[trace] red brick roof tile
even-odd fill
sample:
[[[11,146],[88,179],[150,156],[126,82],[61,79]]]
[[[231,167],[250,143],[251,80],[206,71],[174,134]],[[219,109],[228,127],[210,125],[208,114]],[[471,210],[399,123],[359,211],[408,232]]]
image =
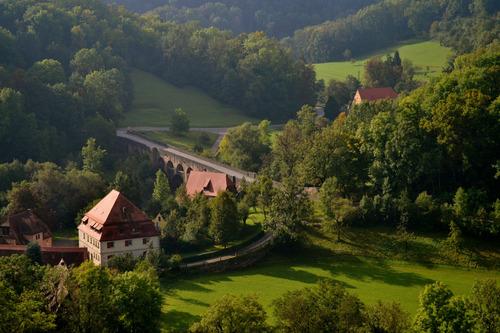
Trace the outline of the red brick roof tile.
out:
[[[189,175],[188,180],[186,186],[186,191],[188,195],[192,197],[199,193],[203,194],[210,197],[215,197],[218,193],[229,190],[231,191],[235,190],[235,185],[228,175],[222,173],[206,172],[196,171],[192,171]]]
[[[398,97],[398,95],[392,88],[388,87],[383,87],[381,88],[362,88],[358,89],[358,92],[360,96],[362,101],[374,101],[382,99],[394,99]]]

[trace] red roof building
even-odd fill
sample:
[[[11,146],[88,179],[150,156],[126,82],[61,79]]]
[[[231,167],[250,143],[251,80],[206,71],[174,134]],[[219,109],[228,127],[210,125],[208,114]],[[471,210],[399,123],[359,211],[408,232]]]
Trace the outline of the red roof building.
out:
[[[16,245],[25,245],[31,242],[36,242],[41,246],[49,247],[52,246],[52,233],[46,224],[31,210],[26,210],[26,211],[8,216],[0,225],[0,243]]]
[[[226,191],[236,191],[236,185],[230,178],[227,174],[210,172],[192,171],[189,175],[188,180],[186,186],[186,191],[189,197],[193,197],[200,193],[206,196],[211,197],[216,197],[218,193]]]
[[[136,257],[144,256],[149,249],[159,249],[159,232],[155,225],[147,215],[133,204],[126,197],[116,190],[113,190],[89,211],[84,216],[81,223],[78,228],[79,232],[79,246],[88,248],[90,260],[99,265],[106,265],[107,261],[112,257],[129,253]]]
[[[384,87],[380,88],[362,88],[358,89],[354,97],[353,104],[355,105],[360,104],[366,102],[371,102],[379,100],[390,99],[394,99],[398,97],[398,95],[392,88],[388,87]]]

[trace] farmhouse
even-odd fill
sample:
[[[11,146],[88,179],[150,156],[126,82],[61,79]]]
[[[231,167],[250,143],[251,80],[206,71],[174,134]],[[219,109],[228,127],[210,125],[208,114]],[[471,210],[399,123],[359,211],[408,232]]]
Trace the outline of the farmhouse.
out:
[[[356,105],[366,102],[371,102],[379,100],[390,99],[394,99],[398,97],[398,95],[392,88],[388,87],[383,87],[381,88],[362,88],[358,89],[354,97],[353,104]]]
[[[88,249],[89,255],[89,259],[98,265],[106,266],[109,259],[115,256],[123,255],[129,253],[136,257],[144,256],[150,250],[159,250],[160,234],[152,220],[118,191],[113,190],[89,211],[84,216],[81,223],[78,228],[79,232],[79,246]]]
[[[193,197],[200,193],[208,197],[216,197],[218,193],[226,191],[236,192],[236,185],[230,178],[227,174],[210,172],[192,171],[189,176],[186,186],[186,191],[189,197]]]
[[[31,210],[26,210],[26,211],[8,216],[0,225],[0,244],[21,245],[25,245],[31,242],[37,242],[40,246],[47,247],[52,247],[52,234],[46,224]]]

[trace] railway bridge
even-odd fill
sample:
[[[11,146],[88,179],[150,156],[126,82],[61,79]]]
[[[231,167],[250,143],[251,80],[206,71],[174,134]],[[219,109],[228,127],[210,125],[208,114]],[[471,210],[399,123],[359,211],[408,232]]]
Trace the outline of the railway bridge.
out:
[[[177,148],[169,147],[161,143],[153,141],[130,129],[119,129],[116,134],[120,139],[124,140],[127,145],[129,150],[134,151],[148,152],[152,158],[152,162],[159,166],[168,176],[174,187],[177,187],[186,181],[191,171],[204,171],[224,173],[228,175],[237,184],[244,179],[249,182],[253,182],[256,177],[255,173],[239,170],[214,160],[198,156],[186,151]]]

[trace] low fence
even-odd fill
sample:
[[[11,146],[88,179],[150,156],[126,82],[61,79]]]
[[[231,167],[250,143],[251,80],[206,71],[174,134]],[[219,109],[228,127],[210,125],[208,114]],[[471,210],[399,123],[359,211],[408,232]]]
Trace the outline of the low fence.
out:
[[[88,252],[86,248],[72,247],[41,247],[42,263],[52,265],[58,265],[62,258],[67,265],[79,265],[88,259]],[[24,254],[26,251],[26,246],[22,245],[0,244],[0,256],[8,256],[14,254]]]
[[[265,235],[264,231],[260,231],[260,232],[247,240],[239,244],[225,249],[198,254],[186,257],[183,258],[181,264],[187,264],[200,261],[207,260],[214,258],[235,255],[243,249],[256,242],[260,239]]]
[[[243,249],[242,251],[235,254],[236,255],[221,257],[190,264],[185,264],[180,266],[181,272],[190,274],[203,273],[215,273],[245,268],[250,266],[265,257],[272,248],[272,239],[248,250]]]

